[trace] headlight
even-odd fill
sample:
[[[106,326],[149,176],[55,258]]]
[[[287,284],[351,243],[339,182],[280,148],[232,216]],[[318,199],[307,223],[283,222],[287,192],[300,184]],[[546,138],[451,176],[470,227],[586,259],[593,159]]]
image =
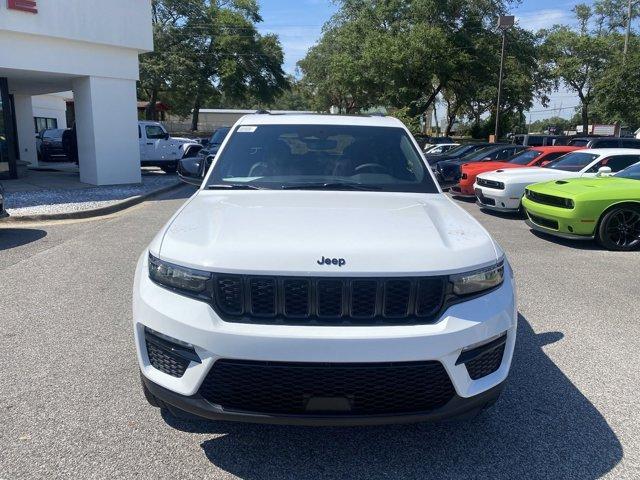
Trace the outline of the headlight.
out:
[[[188,294],[201,294],[207,290],[207,282],[212,279],[212,274],[207,272],[199,271],[176,265],[165,262],[149,254],[149,277],[155,282],[168,288],[182,291]]]
[[[493,266],[478,270],[462,274],[451,275],[450,280],[453,285],[453,292],[457,295],[462,296],[477,293],[494,288],[502,284],[504,279],[504,264],[502,261]]]

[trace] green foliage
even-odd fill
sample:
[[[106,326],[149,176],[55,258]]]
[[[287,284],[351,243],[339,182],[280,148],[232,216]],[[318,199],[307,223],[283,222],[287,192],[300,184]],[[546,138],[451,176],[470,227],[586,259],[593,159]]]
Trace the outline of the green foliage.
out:
[[[620,122],[624,125],[634,129],[640,126],[640,86],[640,55],[639,46],[636,42],[630,46],[628,57],[624,62],[619,60],[611,63],[603,74],[598,80],[595,87],[597,101],[596,106],[597,113],[608,123]]]
[[[442,93],[456,114],[466,114],[479,121],[495,104],[501,45],[501,34],[495,30],[495,18],[506,11],[506,2],[499,0],[452,0],[447,2],[431,0],[341,0],[339,11],[325,29],[323,36],[299,64],[305,80],[315,88],[316,108],[326,110],[334,104],[347,113],[362,111],[376,105],[384,105],[405,113],[411,119],[425,113]],[[535,94],[541,94],[550,87],[537,73],[537,39],[531,33],[517,27],[509,30],[502,111],[507,112],[530,108]]]
[[[275,35],[259,35],[255,23],[261,21],[257,0],[153,0],[155,52],[141,56],[141,89],[149,99],[160,96],[170,104],[173,112],[185,116],[192,111],[192,129],[197,130],[198,110],[206,104],[214,104],[224,96],[229,101],[244,102],[248,97],[260,102],[270,102],[288,87],[282,67],[284,56],[279,40]]]

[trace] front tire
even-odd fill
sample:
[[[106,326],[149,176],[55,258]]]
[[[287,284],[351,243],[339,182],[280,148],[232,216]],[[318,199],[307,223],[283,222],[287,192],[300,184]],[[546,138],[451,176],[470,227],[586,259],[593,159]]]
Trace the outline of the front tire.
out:
[[[596,236],[598,243],[608,250],[617,251],[630,251],[640,249],[640,207],[632,206],[627,205],[615,208],[606,213],[600,222]]]

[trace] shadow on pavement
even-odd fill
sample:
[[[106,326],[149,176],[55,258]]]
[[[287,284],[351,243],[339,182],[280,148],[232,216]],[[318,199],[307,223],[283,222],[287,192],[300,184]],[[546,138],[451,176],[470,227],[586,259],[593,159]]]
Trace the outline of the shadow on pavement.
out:
[[[574,240],[566,239],[552,235],[551,235],[531,229],[530,232],[537,237],[543,240],[551,242],[566,247],[578,250],[599,250],[604,251],[605,249],[600,247],[594,240]]]
[[[16,228],[0,228],[0,251],[17,247],[31,243],[41,239],[47,235],[46,231],[38,229]]]
[[[601,414],[561,371],[543,351],[544,346],[561,340],[564,334],[557,332],[536,334],[526,320],[520,316],[517,348],[511,375],[502,397],[494,407],[472,421],[396,426],[339,428],[290,427],[198,421],[180,421],[165,412],[162,416],[171,427],[188,432],[216,434],[215,438],[204,441],[201,445],[204,455],[216,466],[243,479],[282,478],[308,479],[327,478],[360,478],[364,479],[415,478],[567,478],[596,479],[608,472],[622,459],[623,451],[620,442]]]

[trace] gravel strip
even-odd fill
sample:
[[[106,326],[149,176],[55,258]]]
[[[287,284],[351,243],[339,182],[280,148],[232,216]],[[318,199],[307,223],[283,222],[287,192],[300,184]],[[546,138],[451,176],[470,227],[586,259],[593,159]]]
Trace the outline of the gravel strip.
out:
[[[105,207],[118,203],[129,198],[147,194],[159,189],[178,183],[178,178],[174,175],[142,176],[142,183],[137,185],[111,186],[94,187],[83,189],[56,189],[31,192],[22,192],[6,193],[6,208],[10,215],[15,216],[50,214],[57,214],[82,211]]]

